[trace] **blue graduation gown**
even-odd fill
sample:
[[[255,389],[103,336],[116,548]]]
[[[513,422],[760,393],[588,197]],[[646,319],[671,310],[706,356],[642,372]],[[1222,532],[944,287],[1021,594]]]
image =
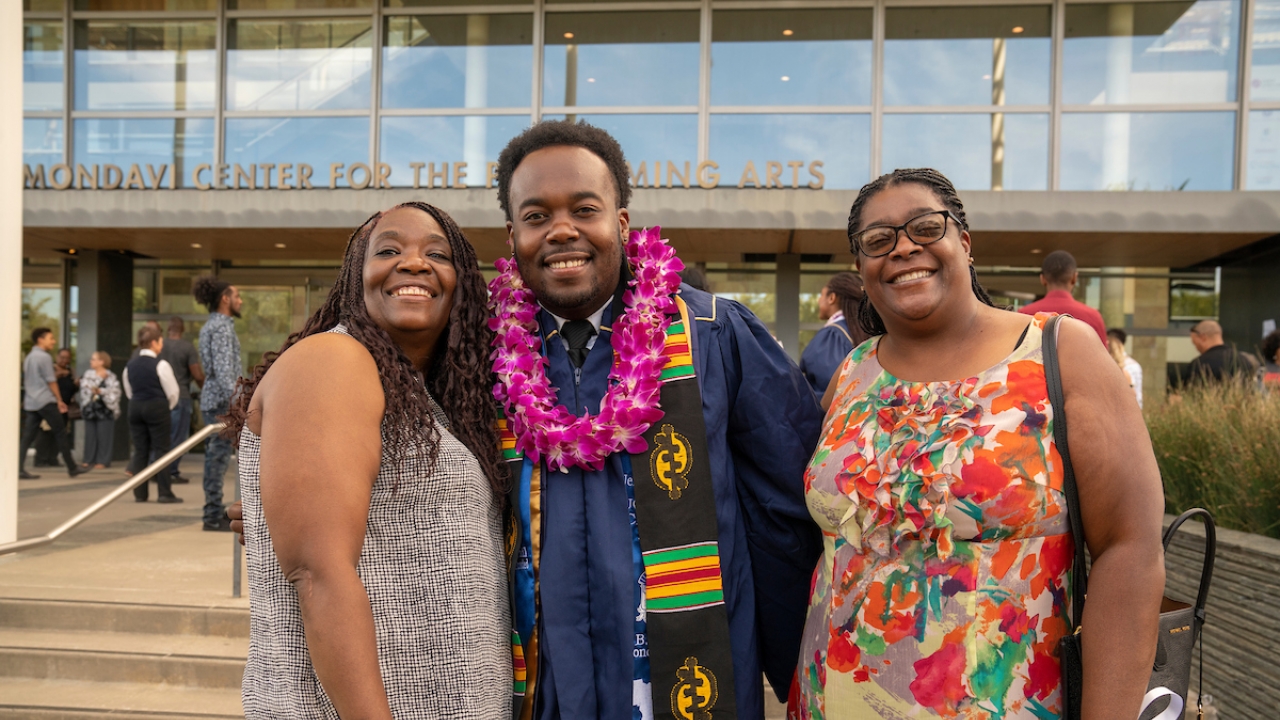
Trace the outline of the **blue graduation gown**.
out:
[[[730,626],[738,715],[749,720],[763,718],[762,670],[780,696],[786,696],[797,661],[811,575],[822,549],[820,534],[804,503],[803,472],[818,439],[823,415],[802,375],[758,319],[743,306],[682,285],[692,324],[692,353],[700,386],[715,496],[725,597]],[[613,455],[601,471],[547,472],[543,483],[541,556],[539,578],[541,618],[539,664],[534,717],[543,720],[631,720],[635,607],[631,531],[621,455]],[[558,336],[554,319],[542,310],[539,320],[549,361],[549,378],[563,407],[574,413],[598,412],[611,369],[610,308],[575,388],[574,370]],[[654,707],[664,702],[677,678],[652,678]]]
[[[825,393],[828,385],[854,347],[843,327],[832,324],[825,326],[816,333],[801,355],[800,368],[815,393],[820,397]]]

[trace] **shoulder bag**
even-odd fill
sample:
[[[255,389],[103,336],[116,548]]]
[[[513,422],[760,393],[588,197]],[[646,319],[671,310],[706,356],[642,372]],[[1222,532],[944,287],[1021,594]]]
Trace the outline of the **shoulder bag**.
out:
[[[1205,554],[1197,598],[1194,605],[1164,597],[1161,604],[1157,652],[1147,692],[1144,697],[1139,720],[1181,720],[1189,688],[1193,651],[1205,620],[1205,608],[1212,576],[1216,547],[1215,524],[1209,510],[1194,508],[1183,513],[1173,521],[1163,535],[1163,545],[1166,552],[1174,535],[1183,523],[1193,517],[1200,516],[1205,526]],[[1064,492],[1067,502],[1069,523],[1075,551],[1072,573],[1072,633],[1062,638],[1058,645],[1062,679],[1061,694],[1064,720],[1078,720],[1081,716],[1083,689],[1083,665],[1081,623],[1087,588],[1086,551],[1078,490],[1069,454],[1063,389],[1056,343],[1060,315],[1049,320],[1044,329],[1042,344],[1043,362],[1049,399],[1053,410],[1053,435],[1064,469]],[[1198,685],[1202,692],[1203,670],[1202,663]],[[1197,697],[1198,710],[1202,711],[1201,700]]]

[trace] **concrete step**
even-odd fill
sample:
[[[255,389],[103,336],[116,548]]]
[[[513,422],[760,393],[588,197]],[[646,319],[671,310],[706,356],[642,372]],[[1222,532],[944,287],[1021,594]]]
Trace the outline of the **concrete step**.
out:
[[[249,616],[246,608],[163,605],[55,600],[0,598],[0,628],[15,628],[157,634],[164,635],[194,635],[229,638],[249,638]]]
[[[0,677],[0,720],[98,720],[106,717],[112,720],[226,720],[243,717],[239,689],[213,689],[180,687],[142,683],[83,682]]]

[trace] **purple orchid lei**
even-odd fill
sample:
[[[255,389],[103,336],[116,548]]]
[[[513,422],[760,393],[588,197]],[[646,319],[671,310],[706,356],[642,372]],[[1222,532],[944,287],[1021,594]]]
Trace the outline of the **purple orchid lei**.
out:
[[[503,407],[516,439],[516,449],[535,461],[544,460],[552,472],[574,466],[590,470],[600,470],[608,456],[620,450],[636,454],[648,449],[643,435],[663,414],[658,401],[661,373],[667,361],[664,353],[667,330],[677,306],[672,298],[680,283],[679,273],[684,267],[657,227],[631,232],[625,250],[634,275],[622,297],[627,310],[613,322],[611,343],[615,353],[609,389],[601,402],[599,414],[577,417],[557,404],[556,391],[549,383],[536,318],[538,305],[533,292],[527,288],[513,259],[498,259],[495,264],[500,274],[489,285],[490,328],[496,332],[491,359],[498,380],[492,392]]]

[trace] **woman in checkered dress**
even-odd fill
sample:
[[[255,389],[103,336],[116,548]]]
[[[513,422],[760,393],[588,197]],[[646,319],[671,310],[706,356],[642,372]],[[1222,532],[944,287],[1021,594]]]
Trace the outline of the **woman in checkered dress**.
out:
[[[509,608],[502,536],[502,499],[506,480],[492,423],[484,283],[472,248],[447,214],[416,202],[374,216],[352,236],[341,272],[325,304],[278,355],[269,356],[233,400],[228,431],[239,436],[239,467],[250,584],[251,636],[243,687],[246,718],[510,718],[512,682]]]

